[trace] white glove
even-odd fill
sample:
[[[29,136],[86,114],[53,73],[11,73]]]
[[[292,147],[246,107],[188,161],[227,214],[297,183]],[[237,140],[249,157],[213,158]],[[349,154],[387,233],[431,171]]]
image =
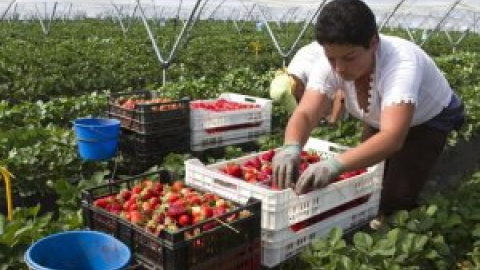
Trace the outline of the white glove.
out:
[[[296,185],[295,190],[297,194],[303,194],[308,192],[313,189],[318,189],[326,186],[339,175],[341,171],[343,166],[338,160],[334,158],[330,158],[330,159],[309,165],[300,177]]]
[[[273,173],[273,180],[277,185],[280,189],[292,187],[298,178],[301,160],[300,158],[301,148],[300,144],[288,144],[283,146],[281,150],[276,153],[272,161]]]

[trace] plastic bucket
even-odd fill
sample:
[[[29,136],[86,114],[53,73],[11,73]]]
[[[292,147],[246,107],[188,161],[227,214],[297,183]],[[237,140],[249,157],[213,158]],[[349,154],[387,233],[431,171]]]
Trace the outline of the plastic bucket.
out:
[[[120,121],[116,119],[96,118],[82,118],[74,121],[74,130],[75,130],[80,157],[86,160],[98,160],[96,161],[105,160],[111,158],[115,155],[117,149],[120,126]]]
[[[124,268],[128,266],[131,256],[130,250],[124,243],[109,235],[101,232],[93,231],[72,231],[54,234],[39,240],[29,247],[24,256],[25,262],[31,270],[37,270],[115,270]]]

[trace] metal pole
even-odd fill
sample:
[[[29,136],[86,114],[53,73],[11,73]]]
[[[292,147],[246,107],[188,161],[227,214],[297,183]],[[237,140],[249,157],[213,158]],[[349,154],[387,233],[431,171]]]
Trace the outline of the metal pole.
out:
[[[455,1],[446,13],[432,30],[431,32],[427,37],[419,46],[423,46],[429,39],[434,32],[438,31],[438,30],[446,19],[455,8],[462,0],[458,0],[456,1]]]
[[[387,24],[391,18],[396,12],[400,7],[406,0],[401,0],[394,8],[392,11],[383,22],[379,28],[379,33],[382,30],[385,25],[387,25]]]
[[[293,51],[299,41],[306,31],[309,25],[318,14],[323,6],[326,2],[326,0],[323,0],[323,1],[319,6],[317,9],[310,18],[309,20],[305,21],[304,27],[303,28],[290,48],[290,50],[286,53],[284,53],[284,52],[280,46],[276,37],[272,30],[262,9],[260,7],[259,9],[262,19],[266,26],[267,30],[267,31],[273,42],[276,49],[280,55],[284,58],[288,57]]]
[[[161,62],[163,71],[163,85],[165,85],[166,71],[171,61],[176,54],[180,41],[185,37],[186,31],[193,22],[196,17],[195,16],[198,9],[202,0],[197,0],[197,1],[187,21],[184,25],[175,42],[168,58],[164,60],[159,49],[153,33],[149,25],[144,12],[143,8],[140,3],[140,0],[137,0],[137,6],[140,11],[140,15],[149,37],[158,60]]]
[[[12,0],[9,5],[8,5],[6,9],[3,13],[0,19],[1,20],[3,20],[8,12],[9,10],[13,5],[16,1],[17,0]]]
[[[223,0],[223,1],[219,3],[213,11],[207,18],[207,19],[211,19],[219,9],[226,1],[227,0]]]

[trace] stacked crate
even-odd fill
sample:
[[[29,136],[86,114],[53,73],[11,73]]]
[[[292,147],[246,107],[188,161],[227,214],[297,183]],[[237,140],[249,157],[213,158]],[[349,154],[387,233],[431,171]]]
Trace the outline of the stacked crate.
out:
[[[165,228],[157,235],[147,230],[149,223],[145,225],[129,222],[124,213],[116,213],[111,209],[99,207],[98,199],[109,200],[122,200],[121,193],[133,189],[146,181],[150,181],[154,184],[159,183],[172,183],[171,174],[166,171],[158,171],[135,176],[126,179],[113,181],[106,184],[91,188],[82,191],[82,207],[85,225],[92,230],[101,231],[112,235],[126,244],[131,250],[133,263],[139,266],[134,269],[159,270],[208,270],[212,269],[225,270],[260,270],[261,251],[261,230],[260,226],[261,214],[261,201],[253,199],[243,205],[237,205],[223,214],[213,216],[200,222],[187,225],[174,231]],[[167,196],[173,192],[169,191],[164,194],[165,198],[158,198],[163,202],[170,200]],[[236,219],[228,221],[232,215],[236,215]],[[138,197],[145,196],[146,193],[139,193]],[[248,215],[241,216],[241,212],[247,212]],[[213,223],[217,224],[213,227],[209,225]],[[187,186],[185,190],[192,190]],[[131,196],[138,196],[134,192]],[[142,209],[138,211],[145,214]],[[168,207],[173,207],[170,203]]]
[[[259,136],[270,133],[271,129],[271,118],[272,104],[271,100],[267,99],[232,93],[223,93],[217,99],[211,100],[197,100],[191,102],[191,115],[190,119],[191,135],[191,151],[197,151],[248,142],[256,140]]]
[[[121,128],[119,150],[129,156],[141,167],[148,167],[158,162],[167,154],[173,152],[185,152],[190,150],[190,116],[189,99],[175,100],[160,97],[158,92],[144,91],[135,91],[137,92],[119,93],[111,94],[109,101],[109,117],[121,120]]]
[[[186,182],[190,185],[199,189],[210,191],[240,203],[245,203],[248,198],[253,197],[262,200],[262,265],[269,267],[274,267],[289,258],[299,253],[312,242],[314,238],[324,236],[335,226],[339,227],[346,231],[352,230],[363,225],[377,214],[379,205],[381,184],[383,173],[383,162],[368,168],[361,174],[331,184],[324,188],[312,191],[306,194],[298,195],[291,189],[279,190],[273,186],[270,179],[264,182],[250,183],[238,178],[226,174],[221,170],[231,163],[242,164],[267,152],[255,154],[206,166],[196,159],[186,160]],[[305,146],[304,150],[312,150],[321,153],[322,157],[328,157],[345,150],[346,148],[326,141],[310,138]]]

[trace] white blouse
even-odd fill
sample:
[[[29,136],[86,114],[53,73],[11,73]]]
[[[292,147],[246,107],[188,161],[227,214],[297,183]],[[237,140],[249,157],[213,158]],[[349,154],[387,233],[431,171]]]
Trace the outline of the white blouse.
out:
[[[318,42],[314,41],[300,48],[296,53],[290,62],[287,68],[288,74],[296,75],[306,86],[309,75],[312,70],[312,68],[317,60],[322,56],[323,52],[323,48]]]
[[[326,94],[331,98],[337,89],[344,90],[346,110],[355,117],[364,121],[373,127],[380,128],[380,117],[382,109],[393,104],[410,103],[415,104],[415,110],[412,121],[411,126],[422,124],[437,115],[443,108],[447,107],[453,92],[446,79],[434,62],[422,49],[412,42],[396,37],[380,35],[380,43],[376,53],[376,63],[369,94],[369,103],[367,112],[363,111],[358,104],[354,82],[344,80],[333,71],[325,55],[318,60],[310,74],[307,86],[307,90],[319,91]]]

